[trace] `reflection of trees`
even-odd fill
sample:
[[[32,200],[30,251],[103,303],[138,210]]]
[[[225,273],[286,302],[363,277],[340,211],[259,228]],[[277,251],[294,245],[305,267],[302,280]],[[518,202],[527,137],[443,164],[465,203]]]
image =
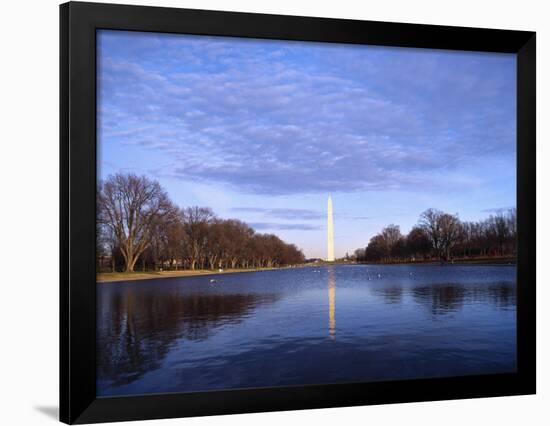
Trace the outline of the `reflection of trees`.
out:
[[[370,290],[376,295],[380,295],[384,298],[384,302],[388,304],[398,304],[402,302],[403,288],[399,287],[392,286],[390,287],[374,288]]]
[[[442,314],[459,311],[465,304],[480,303],[486,303],[494,306],[498,308],[507,308],[516,305],[516,297],[515,286],[510,283],[495,283],[491,284],[485,283],[463,285],[465,284],[450,284],[435,284],[428,286],[414,288],[412,292],[415,301],[423,305],[429,306],[434,315]]]
[[[176,339],[200,340],[208,337],[213,328],[227,324],[241,322],[258,304],[275,302],[275,295],[235,294],[182,294],[175,292],[144,292],[128,289],[116,292],[106,291],[102,296],[100,293],[98,320],[98,375],[100,380],[106,380],[116,385],[126,384],[138,379],[145,373],[158,368],[162,360]]]
[[[450,312],[457,311],[462,308],[466,291],[462,285],[450,284],[444,285],[437,285],[415,288],[413,292],[413,296],[416,301],[424,305],[431,305],[431,310],[434,315]]]
[[[497,284],[491,285],[485,293],[486,299],[490,299],[490,302],[497,307],[504,309],[516,306],[516,289],[515,285],[506,285],[505,283],[501,284]]]

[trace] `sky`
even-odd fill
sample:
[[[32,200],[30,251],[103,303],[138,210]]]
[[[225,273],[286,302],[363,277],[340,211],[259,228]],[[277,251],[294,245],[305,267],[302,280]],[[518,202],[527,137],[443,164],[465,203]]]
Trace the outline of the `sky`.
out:
[[[103,179],[114,173],[134,173],[158,180],[178,206],[210,206],[219,217],[243,219],[258,232],[273,233],[304,250],[306,257],[326,257],[326,205],[329,194],[334,201],[335,256],[340,257],[368,244],[369,239],[387,225],[398,224],[404,234],[409,231],[426,208],[436,208],[468,220],[478,220],[516,205],[516,57],[512,54],[470,52],[306,42],[100,30],[97,37],[98,114],[98,178]]]

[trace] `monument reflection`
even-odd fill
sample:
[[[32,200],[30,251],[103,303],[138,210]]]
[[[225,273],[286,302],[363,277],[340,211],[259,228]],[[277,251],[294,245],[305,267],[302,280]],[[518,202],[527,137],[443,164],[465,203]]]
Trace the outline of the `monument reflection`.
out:
[[[329,337],[334,340],[335,338],[336,323],[335,318],[335,304],[336,282],[336,274],[334,268],[330,267],[328,270],[327,278],[328,286],[329,313]]]

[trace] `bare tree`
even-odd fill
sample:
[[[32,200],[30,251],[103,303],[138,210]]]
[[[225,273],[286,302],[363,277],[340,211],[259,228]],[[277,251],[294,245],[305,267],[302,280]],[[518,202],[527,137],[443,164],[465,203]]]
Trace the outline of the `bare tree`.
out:
[[[365,248],[359,248],[354,251],[353,258],[357,261],[361,262],[366,260],[365,251],[366,251]]]
[[[205,246],[205,253],[210,269],[215,269],[215,267],[220,265],[224,257],[226,244],[224,221],[218,219],[213,221],[208,228],[207,243]]]
[[[98,221],[96,228],[96,253],[98,258],[100,270],[104,266],[102,260],[106,257],[110,259],[110,271],[115,272],[116,265],[115,264],[115,253],[117,249],[117,241],[111,228],[103,224]]]
[[[365,260],[371,261],[380,261],[385,259],[388,255],[387,247],[387,243],[384,239],[381,234],[377,234],[371,238],[365,250]]]
[[[385,257],[389,257],[393,255],[394,248],[398,245],[402,236],[400,229],[398,225],[391,224],[384,228],[383,228],[380,234],[384,243],[383,248],[384,246]]]
[[[225,248],[227,259],[232,268],[236,268],[239,259],[243,260],[246,256],[245,250],[247,241],[253,237],[254,230],[245,223],[238,220],[225,220],[225,232],[227,245]]]
[[[424,229],[419,227],[414,227],[407,236],[406,241],[408,252],[412,257],[417,258],[423,258],[429,254],[432,247],[430,239]]]
[[[428,209],[421,214],[419,224],[422,229],[424,229],[430,240],[433,248],[437,256],[441,256],[442,252],[442,231],[440,227],[441,223],[440,218],[444,213],[438,210],[434,209]]]
[[[215,217],[212,209],[194,206],[183,210],[183,223],[184,229],[189,246],[189,256],[191,269],[195,270],[197,263],[205,259],[205,252],[209,231],[209,226]]]
[[[439,218],[439,227],[441,231],[441,251],[446,261],[450,258],[451,251],[454,246],[459,240],[461,233],[461,225],[458,216],[444,213]]]
[[[138,258],[147,248],[150,243],[154,226],[173,212],[174,208],[167,195],[158,182],[151,180],[144,176],[139,176],[132,174],[117,174],[108,177],[105,182],[100,183],[98,194],[98,221],[111,229],[116,238],[125,262],[125,268],[126,272],[132,272]]]
[[[517,212],[516,208],[513,208],[508,211],[507,220],[507,224],[509,231],[509,240],[510,244],[509,244],[511,252],[515,254],[517,250]]]

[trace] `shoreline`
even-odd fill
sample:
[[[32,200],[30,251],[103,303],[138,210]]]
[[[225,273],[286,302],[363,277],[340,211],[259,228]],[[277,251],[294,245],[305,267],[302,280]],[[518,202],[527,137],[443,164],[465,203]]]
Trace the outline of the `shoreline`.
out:
[[[193,270],[165,271],[131,272],[133,273],[119,272],[110,272],[96,273],[96,283],[107,283],[129,281],[171,278],[191,277],[200,276],[221,275],[228,274],[265,271],[284,269],[289,269],[287,268],[269,268],[240,269],[226,269],[221,272],[213,270],[203,270],[205,269]]]
[[[363,265],[377,266],[384,265],[428,265],[443,266],[466,265],[508,266],[517,264],[516,258],[506,258],[494,259],[480,258],[478,259],[462,259],[451,262],[426,261],[408,262],[390,262],[386,263],[370,262],[335,262],[331,263],[325,262],[311,263],[289,267],[281,267],[241,269],[226,269],[221,272],[214,270],[207,270],[203,269],[191,270],[134,272],[130,273],[122,272],[104,272],[96,274],[96,283],[109,283],[129,281],[138,281],[156,279],[175,278],[205,276],[212,276],[228,274],[256,272],[287,269],[306,268],[342,265],[342,266]]]

